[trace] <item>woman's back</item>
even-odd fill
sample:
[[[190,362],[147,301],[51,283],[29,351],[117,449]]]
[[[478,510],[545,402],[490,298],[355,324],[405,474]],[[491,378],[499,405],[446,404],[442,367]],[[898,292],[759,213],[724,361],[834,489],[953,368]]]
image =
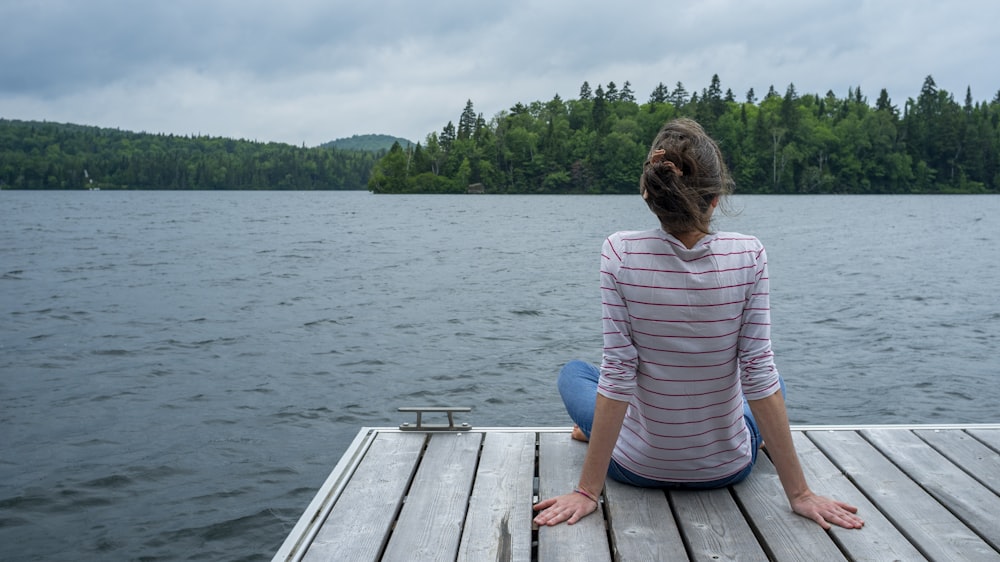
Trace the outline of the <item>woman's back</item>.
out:
[[[770,394],[779,381],[770,351],[766,261],[764,249],[756,238],[733,233],[718,233],[705,236],[689,249],[674,236],[658,230],[616,233],[606,241],[602,255],[602,290],[604,307],[605,357],[599,391],[610,398],[631,400],[614,458],[632,472],[654,479],[680,481],[722,478],[743,469],[750,459],[750,436],[743,422],[743,393],[749,398]]]

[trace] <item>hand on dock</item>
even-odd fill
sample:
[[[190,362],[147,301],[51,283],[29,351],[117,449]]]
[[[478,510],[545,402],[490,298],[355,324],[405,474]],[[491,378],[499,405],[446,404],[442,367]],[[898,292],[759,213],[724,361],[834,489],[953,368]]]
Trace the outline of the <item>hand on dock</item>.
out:
[[[809,492],[803,496],[792,499],[791,505],[794,512],[814,521],[825,529],[830,529],[832,524],[849,529],[859,529],[863,527],[864,521],[856,515],[857,508],[843,502]]]
[[[533,509],[540,512],[534,519],[534,524],[552,526],[565,522],[571,525],[595,511],[598,506],[597,502],[583,494],[574,492],[568,494],[544,500],[534,505]]]

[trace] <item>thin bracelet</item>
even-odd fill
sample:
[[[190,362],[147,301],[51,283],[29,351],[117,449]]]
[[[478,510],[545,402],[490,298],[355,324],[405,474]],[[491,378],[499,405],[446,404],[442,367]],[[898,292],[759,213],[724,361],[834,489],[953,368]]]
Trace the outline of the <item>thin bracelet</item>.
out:
[[[578,493],[597,503],[599,503],[597,499],[591,494],[582,488],[581,487],[577,487],[573,489],[575,493]]]

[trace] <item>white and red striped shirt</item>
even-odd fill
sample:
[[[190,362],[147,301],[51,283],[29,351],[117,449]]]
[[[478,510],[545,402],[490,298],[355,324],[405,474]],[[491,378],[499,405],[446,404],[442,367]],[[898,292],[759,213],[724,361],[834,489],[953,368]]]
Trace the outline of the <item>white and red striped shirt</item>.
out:
[[[770,338],[769,286],[765,248],[755,237],[732,233],[707,234],[691,249],[666,232],[660,229],[641,232],[621,232],[611,235],[603,244],[601,274],[604,338],[604,350],[598,392],[611,399],[630,403],[612,458],[633,473],[652,479],[675,482],[699,482],[722,479],[745,468],[752,456],[750,436],[743,418],[743,394],[750,400],[763,398],[779,390],[778,372],[774,364]]]

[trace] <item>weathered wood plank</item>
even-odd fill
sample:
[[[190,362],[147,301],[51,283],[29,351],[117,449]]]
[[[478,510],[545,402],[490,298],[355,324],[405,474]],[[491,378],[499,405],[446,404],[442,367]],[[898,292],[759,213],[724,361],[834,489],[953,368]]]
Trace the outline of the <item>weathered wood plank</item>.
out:
[[[815,491],[858,505],[867,525],[860,531],[833,528],[828,535],[813,523],[792,514],[769,461],[765,457],[746,482],[727,490],[667,493],[607,482],[602,509],[576,525],[538,529],[536,551],[532,553],[531,500],[536,436],[540,441],[537,470],[541,498],[568,492],[576,484],[587,446],[569,439],[568,432],[523,428],[427,434],[386,429],[367,434],[348,463],[346,454],[321,490],[279,551],[281,561],[294,560],[305,550],[304,560],[532,560],[641,560],[813,560],[842,556],[852,560],[1000,560],[1000,476],[1000,430],[995,427],[868,427],[860,428],[801,428],[793,433],[803,468]],[[835,550],[826,551],[816,532]]]
[[[677,523],[689,546],[689,557],[693,562],[740,561],[765,561],[767,557],[739,508],[729,489],[717,489],[700,491],[670,491],[669,496],[677,517]]]
[[[1000,429],[968,429],[966,432],[975,437],[995,451],[1000,452]]]
[[[963,470],[995,493],[1000,495],[1000,453],[992,449],[973,436],[963,431],[929,430],[917,430],[915,433]]]
[[[850,474],[853,481],[896,527],[919,549],[929,558],[938,561],[968,562],[974,560],[1000,561],[1000,555],[928,494],[855,431],[814,431],[809,433],[810,439],[842,470]]]
[[[804,473],[814,492],[840,500],[859,508],[858,514],[865,520],[865,526],[862,530],[845,529],[835,526],[829,532],[851,560],[877,562],[888,560],[920,561],[926,559],[865,496],[808,438],[808,433],[794,432],[793,438]]]
[[[683,542],[665,494],[662,490],[644,489],[623,484],[609,479],[606,484],[604,493],[605,505],[612,542],[614,558],[617,562],[635,561],[639,562],[669,560],[681,562],[687,559]]]
[[[750,477],[733,487],[736,496],[764,544],[765,549],[773,560],[795,562],[806,560],[845,560],[844,556],[828,534],[817,524],[799,516],[792,512],[774,466],[766,455],[760,454]]]
[[[1000,549],[1000,498],[931,447],[913,432],[882,429],[865,429],[861,433],[915,481],[962,521],[975,531],[995,549]]]
[[[382,560],[407,562],[453,560],[457,553],[482,437],[482,433],[440,433],[431,435],[425,452],[383,556]]]
[[[562,524],[550,527],[546,526],[538,530],[538,562],[561,562],[571,560],[584,560],[591,562],[610,560],[610,550],[602,511],[597,512],[572,525]],[[540,433],[539,438],[539,495],[541,499],[568,493],[577,485],[587,446],[583,443],[572,440],[567,433]]]
[[[535,433],[489,433],[485,437],[458,556],[459,561],[479,562],[484,560],[518,562],[531,560],[532,540],[532,502],[535,455]]]
[[[351,479],[310,545],[303,559],[308,561],[349,560],[361,562],[378,560],[402,501],[402,497],[416,469],[426,437],[421,434],[382,434],[377,435]]]

